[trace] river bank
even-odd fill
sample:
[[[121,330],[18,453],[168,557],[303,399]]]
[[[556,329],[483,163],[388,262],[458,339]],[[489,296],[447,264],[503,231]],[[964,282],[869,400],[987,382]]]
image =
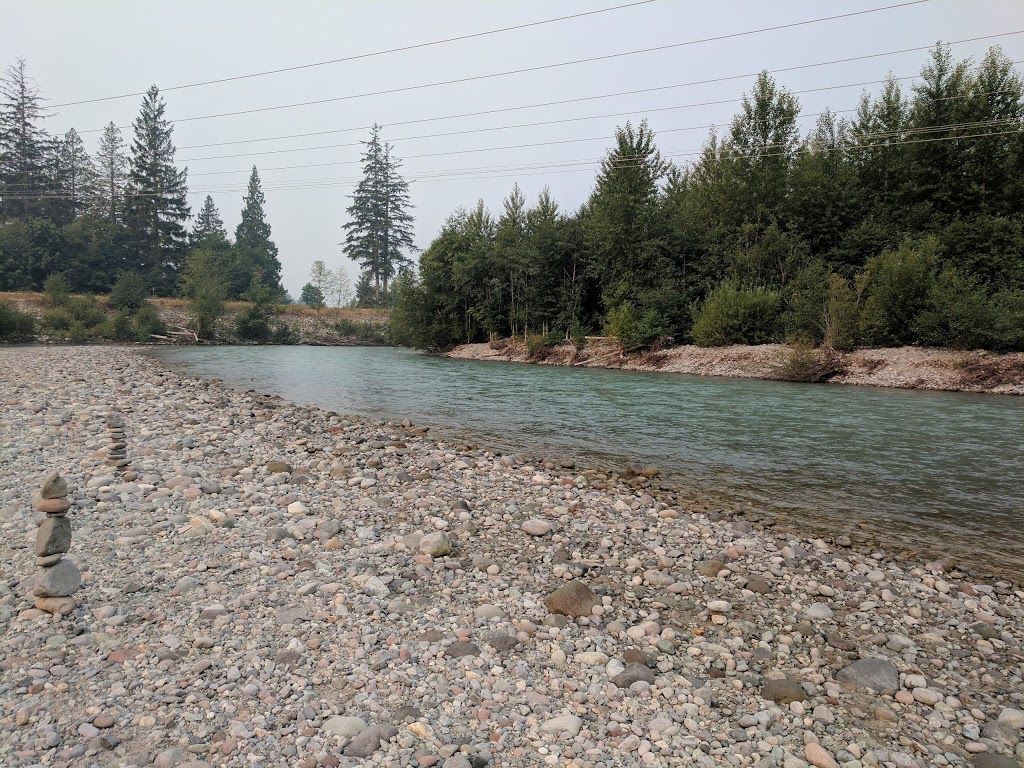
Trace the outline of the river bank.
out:
[[[434,439],[418,425],[341,416],[178,374],[159,361],[123,347],[0,348],[0,551],[9,568],[0,587],[0,690],[3,694],[1,762],[13,765],[325,765],[385,764],[422,766],[771,765],[1008,765],[1024,756],[1024,592],[1007,581],[978,579],[939,563],[903,562],[857,551],[841,534],[829,540],[775,530],[755,514],[739,516],[647,481],[522,460]],[[50,469],[59,469],[72,487],[74,537],[70,554],[85,575],[77,612],[60,620],[30,608],[35,519],[29,494]],[[113,408],[124,414],[132,471],[118,478],[104,466],[102,416]],[[545,602],[574,578],[591,588],[576,605],[547,604],[580,617],[551,614]]]
[[[554,347],[532,356],[523,343],[506,341],[496,344],[468,344],[457,347],[448,353],[451,358],[487,361],[515,362],[690,374],[694,375],[786,380],[785,360],[794,350],[786,345],[735,346],[716,348],[703,348],[689,345],[670,348],[654,353],[623,355],[619,346],[612,341],[591,341],[580,351],[569,345]],[[982,351],[965,351],[912,347],[864,349],[838,354],[835,363],[838,371],[827,383],[898,388],[1024,395],[1024,353],[998,354]]]

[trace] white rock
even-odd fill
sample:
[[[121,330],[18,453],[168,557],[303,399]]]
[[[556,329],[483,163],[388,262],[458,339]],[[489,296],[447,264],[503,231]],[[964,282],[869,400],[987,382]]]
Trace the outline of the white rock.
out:
[[[539,729],[541,733],[547,734],[562,733],[567,733],[573,737],[577,736],[582,728],[583,722],[580,717],[571,715],[565,715],[550,719],[541,725]]]
[[[522,530],[529,535],[534,536],[543,536],[548,534],[552,529],[552,524],[545,520],[537,518],[532,518],[525,521],[522,525]]]

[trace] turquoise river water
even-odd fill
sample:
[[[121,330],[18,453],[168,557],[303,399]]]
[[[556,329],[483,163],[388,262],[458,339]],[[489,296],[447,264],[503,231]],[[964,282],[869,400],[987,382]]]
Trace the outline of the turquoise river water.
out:
[[[470,439],[484,447],[548,457],[570,457],[597,465],[621,467],[625,461],[656,465],[679,484],[747,501],[842,534],[863,521],[905,547],[939,555],[951,554],[964,564],[1020,577],[1024,569],[1024,398],[788,383],[766,381],[454,360],[402,349],[355,347],[215,347],[161,349],[159,356],[194,375],[217,378],[234,387],[277,394],[289,400],[343,413],[402,419]]]

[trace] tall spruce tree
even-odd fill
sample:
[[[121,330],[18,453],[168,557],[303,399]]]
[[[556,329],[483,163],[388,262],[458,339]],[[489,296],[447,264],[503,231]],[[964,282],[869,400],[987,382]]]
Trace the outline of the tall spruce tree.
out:
[[[72,128],[65,135],[59,146],[58,161],[57,188],[61,197],[59,208],[62,214],[61,218],[69,222],[86,212],[93,203],[97,185],[97,173],[92,159],[87,152],[79,134]]]
[[[196,217],[190,237],[191,244],[196,245],[201,244],[207,241],[222,242],[227,243],[227,231],[212,197],[207,195],[201,208]]]
[[[243,199],[243,208],[241,214],[241,220],[235,230],[235,259],[239,275],[244,273],[247,281],[242,290],[246,290],[253,275],[259,270],[261,285],[271,291],[275,297],[283,295],[284,291],[281,282],[281,264],[278,258],[278,248],[270,238],[271,228],[266,219],[264,207],[266,199],[261,187],[261,183],[257,168],[253,166],[248,185],[247,193]]]
[[[44,215],[51,206],[46,194],[53,191],[53,143],[39,124],[46,116],[39,90],[27,76],[25,59],[18,59],[6,72],[0,83],[0,211],[16,219]]]
[[[97,176],[95,203],[95,213],[105,219],[111,224],[116,224],[121,220],[125,187],[127,182],[128,160],[120,129],[111,121],[103,131],[95,158],[95,164]]]
[[[172,139],[173,127],[164,116],[166,104],[154,84],[146,93],[139,117],[135,120],[129,183],[126,192],[126,222],[133,233],[139,270],[157,291],[164,294],[170,293],[176,284],[186,249],[186,222],[191,212],[186,199],[187,169],[178,170],[174,163],[175,148]]]
[[[409,212],[412,207],[409,196],[409,184],[400,174],[401,163],[392,153],[393,146],[381,140],[379,126],[374,124],[362,158],[363,176],[351,197],[352,203],[345,211],[351,219],[343,226],[347,236],[343,245],[344,253],[359,264],[363,272],[369,274],[375,292],[380,296],[386,295],[390,279],[411,262],[402,250],[413,250],[413,218]]]

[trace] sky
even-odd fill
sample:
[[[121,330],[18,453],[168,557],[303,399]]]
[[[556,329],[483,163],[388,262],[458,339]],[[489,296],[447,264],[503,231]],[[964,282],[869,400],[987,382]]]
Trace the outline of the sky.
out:
[[[127,144],[146,88],[158,84],[166,101],[179,166],[187,166],[192,212],[211,193],[230,231],[237,225],[250,168],[258,166],[287,291],[297,298],[315,260],[358,274],[339,246],[367,126],[379,122],[410,182],[418,248],[426,248],[454,209],[482,200],[494,212],[517,181],[529,201],[547,185],[563,210],[575,210],[590,194],[599,160],[610,145],[617,125],[648,118],[661,153],[680,163],[694,159],[712,127],[726,128],[758,71],[768,69],[780,85],[798,94],[805,132],[824,108],[848,116],[864,90],[875,94],[886,74],[911,78],[919,73],[928,51],[939,40],[952,43],[954,57],[979,59],[990,45],[1000,45],[1013,61],[1024,61],[1024,3],[1019,0],[929,0],[843,18],[746,34],[736,34],[897,5],[901,0],[683,2],[679,0],[636,0],[483,2],[479,0],[272,1],[268,0],[90,0],[38,0],[5,4],[0,32],[0,67],[22,58],[51,109],[44,128],[56,135],[75,127],[92,153],[106,123],[120,125]],[[449,39],[601,10],[614,10],[461,40]],[[298,66],[291,71],[180,89],[174,87]],[[491,77],[486,75],[539,67],[534,71]],[[277,108],[327,98],[324,104]],[[599,56],[600,61],[550,66]]]

